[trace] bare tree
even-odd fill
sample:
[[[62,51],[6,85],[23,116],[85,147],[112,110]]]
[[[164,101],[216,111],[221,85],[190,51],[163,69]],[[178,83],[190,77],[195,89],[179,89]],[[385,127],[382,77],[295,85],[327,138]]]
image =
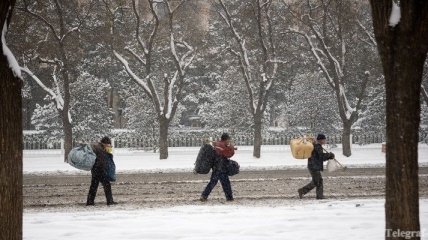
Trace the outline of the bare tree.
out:
[[[174,27],[176,13],[187,0],[182,0],[173,6],[171,1],[165,0],[159,1],[151,0],[147,0],[152,18],[145,24],[150,24],[152,28],[150,35],[144,39],[141,30],[144,19],[140,16],[139,0],[132,0],[132,7],[136,20],[135,38],[138,44],[139,52],[130,47],[125,47],[125,49],[144,69],[144,77],[138,76],[136,72],[130,67],[128,62],[118,49],[112,50],[115,56],[123,66],[128,74],[143,90],[152,100],[159,124],[159,143],[160,159],[168,159],[168,136],[169,126],[177,110],[178,105],[182,98],[184,83],[188,68],[196,55],[196,50],[182,39],[177,39]],[[165,70],[163,79],[155,78],[153,73],[155,70],[162,71],[162,69],[156,69],[153,63],[155,51],[154,44],[156,38],[160,37],[160,18],[155,6],[163,6],[166,8],[167,22],[167,29],[169,41],[169,52],[175,68],[174,73],[170,77]],[[114,10],[108,7],[111,16],[114,18]],[[110,32],[114,33],[113,26]],[[155,80],[159,80],[157,85]],[[183,52],[180,57],[180,51]],[[178,49],[186,49],[183,51]]]
[[[307,1],[305,7],[308,12],[299,13],[288,7],[289,12],[300,24],[301,28],[288,29],[287,32],[297,34],[303,37],[309,48],[313,60],[320,68],[328,84],[334,92],[337,102],[339,110],[339,115],[343,125],[342,137],[343,155],[348,157],[351,156],[351,129],[354,123],[356,123],[359,117],[359,113],[362,109],[367,87],[370,77],[368,69],[363,70],[365,73],[361,80],[360,88],[355,97],[356,101],[353,104],[349,97],[351,91],[347,89],[350,83],[350,76],[356,74],[347,72],[350,67],[352,59],[350,59],[349,48],[351,48],[347,34],[349,27],[349,19],[353,16],[345,16],[345,10],[350,8],[346,1],[317,1],[318,5],[313,4],[311,1]],[[287,7],[290,4],[286,3]]]
[[[371,0],[372,16],[375,36],[383,66],[385,78],[386,94],[387,147],[386,158],[386,201],[385,205],[386,225],[386,232],[385,239],[405,239],[404,236],[393,237],[390,231],[420,231],[419,211],[418,154],[418,133],[420,122],[420,116],[421,104],[420,99],[423,68],[428,53],[428,1],[413,0],[394,2],[390,0]],[[420,236],[415,236],[411,239],[420,239]]]
[[[276,81],[278,81],[278,63],[287,64],[285,60],[280,60],[277,56],[276,44],[273,37],[273,30],[271,12],[272,0],[263,1],[261,0],[256,0],[252,2],[254,10],[254,17],[256,21],[257,29],[257,33],[255,37],[258,43],[257,47],[262,53],[262,61],[253,63],[250,59],[251,51],[247,48],[245,36],[236,28],[237,20],[231,14],[228,6],[222,0],[218,0],[222,10],[219,13],[232,35],[236,47],[230,46],[228,50],[238,61],[240,70],[242,75],[242,79],[246,87],[249,101],[249,109],[254,121],[254,143],[253,156],[257,158],[261,157],[262,133],[262,124],[266,108],[268,105],[269,95]],[[259,71],[259,64],[262,66]]]
[[[41,62],[52,65],[54,69],[52,74],[56,90],[55,92],[47,88],[28,68],[24,67],[23,71],[29,75],[34,80],[52,97],[56,103],[57,109],[62,122],[64,137],[64,146],[65,150],[64,161],[72,148],[73,133],[72,128],[72,120],[70,112],[70,104],[71,100],[70,87],[71,82],[77,77],[73,73],[74,67],[70,58],[70,49],[66,47],[69,43],[67,41],[74,32],[78,32],[82,22],[73,27],[68,27],[66,23],[63,3],[59,0],[53,0],[53,4],[56,15],[54,19],[58,21],[56,22],[32,9],[32,3],[24,2],[24,7],[18,8],[20,10],[30,15],[48,29],[51,37],[56,44],[57,50],[54,59],[40,58]],[[57,68],[61,79],[61,84],[58,83],[57,78]]]
[[[15,4],[15,0],[4,0],[0,2],[0,26],[2,26],[0,56],[0,216],[1,220],[0,229],[0,240],[17,240],[22,239],[22,214],[23,210],[22,191],[22,150],[23,146],[22,141],[22,97],[21,92],[22,82],[20,78],[20,72],[15,58],[7,46],[5,38],[11,21],[12,13]]]

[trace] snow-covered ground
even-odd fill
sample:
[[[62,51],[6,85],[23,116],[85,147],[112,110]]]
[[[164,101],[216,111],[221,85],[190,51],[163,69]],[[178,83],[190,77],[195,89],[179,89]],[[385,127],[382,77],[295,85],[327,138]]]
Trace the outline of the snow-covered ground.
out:
[[[282,240],[287,239],[324,240],[336,240],[356,239],[363,240],[384,239],[384,200],[378,199],[363,199],[361,200],[327,201],[318,202],[312,201],[301,201],[295,202],[290,205],[272,206],[250,206],[228,205],[206,206],[202,205],[192,206],[180,206],[171,208],[120,210],[113,208],[104,207],[100,209],[86,208],[81,211],[40,212],[32,210],[24,212],[24,240],[60,240],[80,239],[127,240],[136,239],[140,240],[151,239],[178,239],[182,240],[191,239],[199,240],[208,239],[237,239],[250,240],[255,239]],[[428,200],[424,198],[421,202],[420,214],[422,239],[428,239]]]
[[[118,173],[141,172],[189,172],[193,170],[194,162],[199,149],[198,147],[186,147],[182,148],[169,148],[169,160],[159,160],[159,153],[145,152],[140,150],[124,149],[115,149],[115,161]],[[297,168],[303,168],[307,165],[307,160],[297,160],[292,157],[289,146],[262,146],[262,156],[259,160],[252,156],[252,147],[247,146],[239,147],[233,159],[239,162],[242,170],[255,170],[274,169]],[[62,158],[59,150],[24,150],[24,173],[41,174],[58,174],[62,173],[75,174],[84,174],[89,172],[80,171],[63,162]],[[353,145],[353,153],[351,157],[347,158],[341,154],[341,147],[328,150],[334,152],[337,159],[345,165],[349,167],[381,167],[385,165],[385,154],[381,152],[381,144],[373,144],[363,146]],[[424,144],[419,144],[419,162],[422,167],[428,165],[428,145]]]

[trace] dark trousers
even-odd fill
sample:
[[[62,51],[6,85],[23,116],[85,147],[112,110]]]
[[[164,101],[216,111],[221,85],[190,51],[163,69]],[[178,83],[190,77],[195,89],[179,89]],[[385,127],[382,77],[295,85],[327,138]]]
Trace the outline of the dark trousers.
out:
[[[322,198],[324,197],[323,192],[323,181],[321,173],[321,171],[319,171],[309,170],[312,177],[312,181],[301,189],[303,194],[307,194],[309,192],[313,189],[316,188],[316,197],[318,198]]]
[[[231,185],[229,178],[229,177],[226,173],[217,171],[213,171],[210,181],[206,187],[202,194],[203,197],[207,198],[218,182],[219,181],[220,181],[227,200],[229,200],[233,199],[233,197]]]
[[[112,191],[110,182],[108,181],[103,177],[93,173],[90,187],[87,199],[87,204],[91,204],[90,205],[94,204],[94,202],[99,184],[101,182],[103,186],[106,198],[107,204],[112,203],[113,201]]]

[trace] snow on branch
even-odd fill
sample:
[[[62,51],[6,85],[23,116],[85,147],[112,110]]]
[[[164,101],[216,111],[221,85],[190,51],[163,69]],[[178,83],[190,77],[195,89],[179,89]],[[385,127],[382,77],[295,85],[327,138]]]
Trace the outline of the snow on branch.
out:
[[[180,78],[184,78],[186,68],[190,65],[193,60],[195,56],[195,49],[191,46],[185,41],[181,40],[180,41],[176,40],[175,39],[173,26],[173,22],[174,12],[187,0],[182,0],[177,7],[172,10],[170,5],[167,1],[165,2],[169,12],[169,19],[170,41],[170,50],[177,68]],[[176,48],[177,47],[177,43],[181,44],[179,45],[185,46],[188,50],[181,58],[178,56]]]
[[[76,32],[80,31],[79,27],[74,27],[69,30],[61,37],[60,42],[63,42],[66,38],[67,36],[73,32],[78,31]]]
[[[372,35],[370,31],[368,31],[366,27],[358,20],[357,21],[357,22],[359,26],[365,33],[368,37],[370,41],[370,45],[377,46],[377,42],[376,41]]]
[[[344,76],[344,74],[342,68],[342,67],[339,62],[333,55],[330,51],[325,42],[323,37],[321,35],[318,30],[317,30],[312,26],[311,28],[313,32],[314,32],[317,39],[318,39],[325,54],[326,55],[327,55],[329,60],[333,62],[335,67],[336,73],[337,74],[339,78]],[[346,51],[343,40],[342,43],[342,55]]]
[[[400,6],[395,2],[397,1],[391,0],[393,4],[392,3],[392,8],[389,20],[389,26],[394,27],[400,22],[401,16],[401,11]]]
[[[147,55],[149,50],[148,50],[146,45],[142,39],[141,38],[140,33],[141,17],[138,10],[139,2],[139,0],[133,0],[133,8],[134,14],[136,18],[137,22],[136,27],[136,37],[139,44],[143,50],[144,54]]]
[[[31,15],[37,19],[41,21],[50,29],[54,36],[58,41],[61,41],[61,39],[58,35],[53,25],[43,17],[36,13],[29,10],[28,6],[25,6],[25,8],[18,8],[18,9],[23,11]]]
[[[356,109],[351,107],[347,98],[344,87],[342,84],[339,84],[339,94],[342,101],[342,103],[341,105],[343,106],[345,115],[347,120],[351,120],[352,115],[356,110]]]
[[[39,57],[38,58],[38,59],[40,62],[48,64],[62,66],[60,67],[64,66],[64,63],[60,60],[56,58],[52,59],[54,60],[45,58]]]
[[[6,36],[8,26],[7,25],[7,20],[5,20],[1,34],[2,50],[3,54],[6,56],[9,66],[9,67],[12,71],[14,76],[20,78],[22,78],[21,71],[21,69],[15,57],[9,48],[6,43],[5,34]],[[10,9],[9,10],[7,15],[9,15]]]
[[[126,50],[132,54],[141,64],[145,66],[146,65],[146,61],[142,58],[133,50],[128,47],[125,47],[125,51]]]
[[[174,75],[169,84],[168,89],[167,107],[166,111],[165,116],[167,119],[170,119],[173,108],[173,87],[175,86],[178,76],[179,70],[175,71]]]
[[[31,77],[39,86],[53,98],[56,103],[56,107],[57,109],[62,111],[64,106],[64,101],[61,95],[56,93],[51,89],[46,86],[34,73],[25,66],[26,67],[21,67],[20,69]],[[57,82],[54,77],[54,79],[57,85]],[[59,92],[59,88],[57,88],[58,93]]]
[[[245,39],[241,36],[240,36],[233,23],[232,18],[229,11],[223,1],[219,0],[219,2],[225,14],[219,12],[225,22],[231,31],[235,39],[239,46],[239,54],[231,49],[230,50],[233,54],[239,58],[240,65],[241,71],[244,76],[244,78],[249,97],[251,111],[254,115],[256,112],[256,104],[254,100],[254,92],[252,88],[250,83],[252,79],[251,70],[250,64],[248,56],[248,51],[245,44]]]
[[[128,74],[129,75],[144,89],[146,93],[150,95],[151,98],[153,95],[146,83],[145,84],[144,80],[140,78],[133,72],[129,66],[129,63],[118,53],[114,50],[113,51],[113,52],[116,58],[121,62]],[[146,79],[147,79],[151,76],[147,74]]]
[[[287,32],[288,32],[300,35],[304,37],[306,41],[309,45],[311,49],[311,51],[314,57],[316,58],[318,66],[320,67],[326,77],[327,81],[332,88],[336,87],[335,86],[335,83],[333,78],[331,77],[327,68],[323,62],[319,54],[318,55],[319,51],[321,53],[326,57],[326,55],[322,50],[315,47],[311,39],[307,34],[294,29],[287,29],[286,33]]]
[[[421,86],[422,96],[423,96],[425,100],[427,105],[428,105],[428,93],[424,86],[423,85]]]

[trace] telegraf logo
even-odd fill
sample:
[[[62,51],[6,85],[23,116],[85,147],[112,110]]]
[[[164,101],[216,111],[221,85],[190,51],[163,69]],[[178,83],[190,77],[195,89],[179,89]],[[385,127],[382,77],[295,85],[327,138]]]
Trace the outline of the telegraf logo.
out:
[[[403,231],[399,229],[395,230],[390,229],[386,229],[386,237],[389,238],[402,238],[407,239],[420,238],[421,236],[421,232],[419,231]]]

